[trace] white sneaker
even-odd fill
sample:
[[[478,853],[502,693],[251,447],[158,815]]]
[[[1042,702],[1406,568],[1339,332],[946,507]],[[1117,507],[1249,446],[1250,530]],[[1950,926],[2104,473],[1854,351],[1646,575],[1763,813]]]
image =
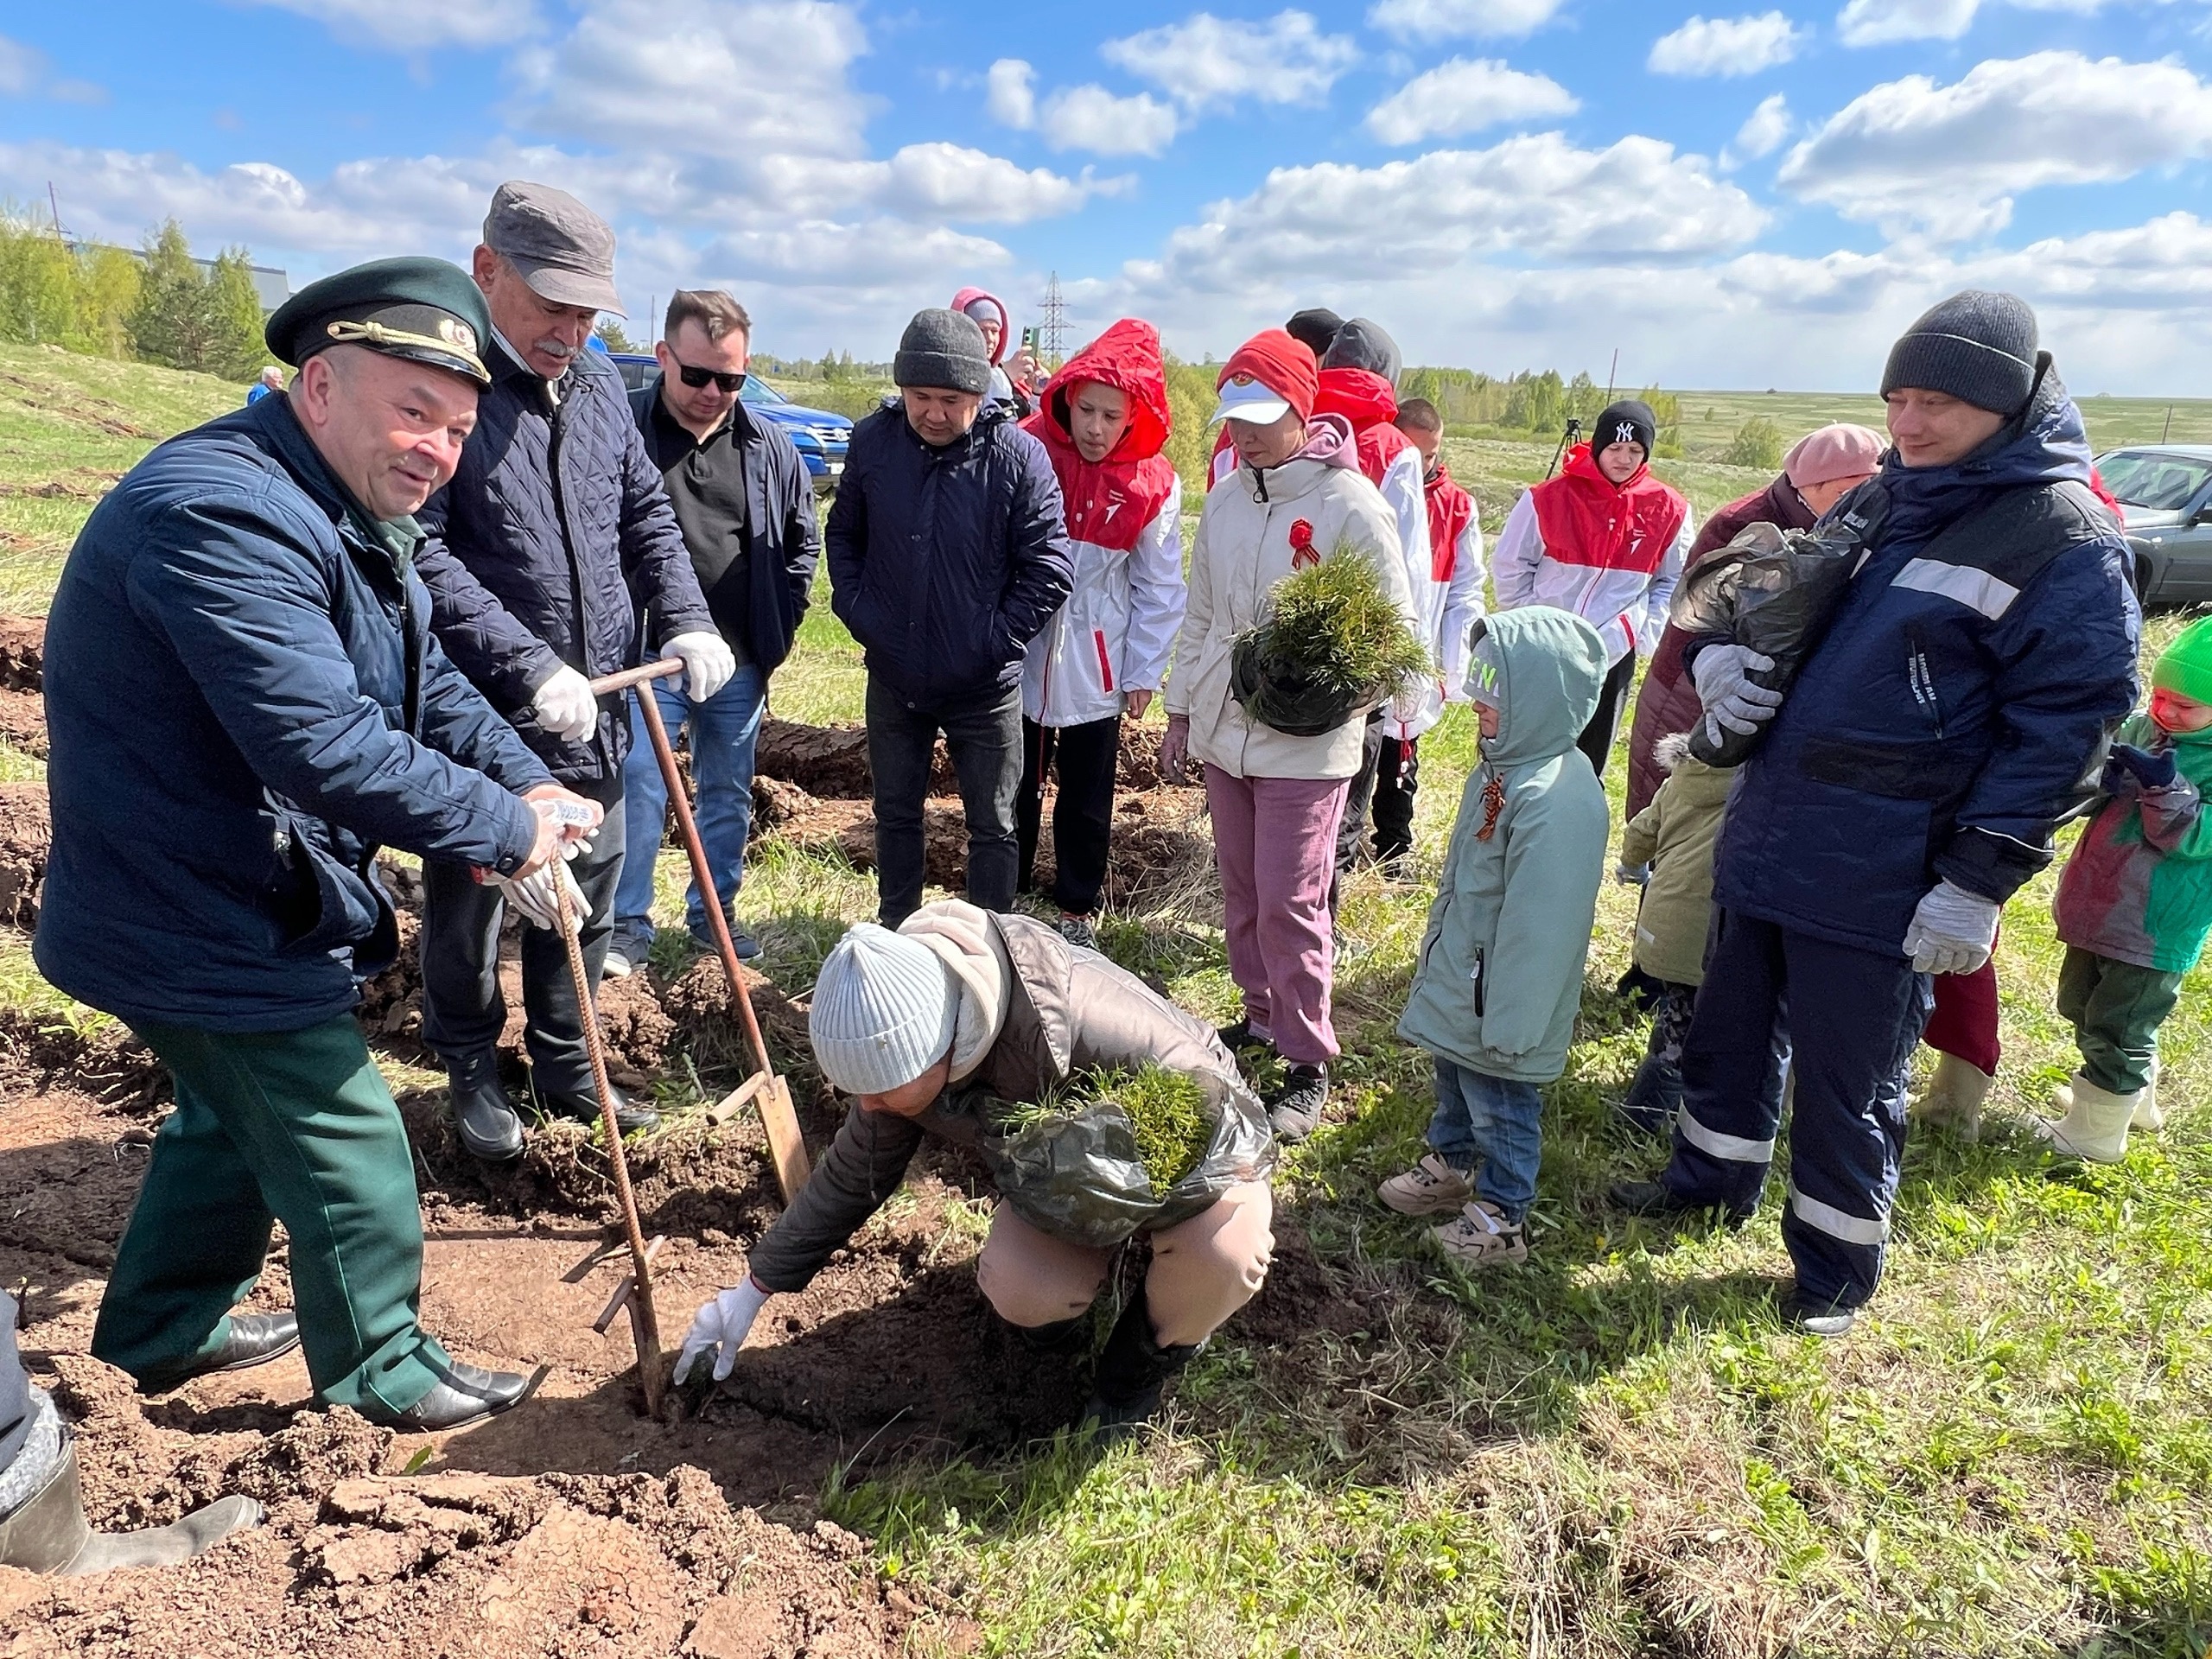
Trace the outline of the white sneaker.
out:
[[[1472,1176],[1454,1167],[1436,1153],[1427,1154],[1414,1168],[1388,1179],[1379,1186],[1379,1195],[1386,1205],[1399,1214],[1413,1217],[1452,1213],[1458,1211],[1473,1197]]]
[[[1486,1201],[1476,1200],[1465,1205],[1459,1217],[1446,1226],[1432,1230],[1432,1236],[1446,1258],[1465,1269],[1479,1270],[1495,1266],[1522,1264],[1529,1259],[1522,1224],[1507,1222],[1502,1211]]]

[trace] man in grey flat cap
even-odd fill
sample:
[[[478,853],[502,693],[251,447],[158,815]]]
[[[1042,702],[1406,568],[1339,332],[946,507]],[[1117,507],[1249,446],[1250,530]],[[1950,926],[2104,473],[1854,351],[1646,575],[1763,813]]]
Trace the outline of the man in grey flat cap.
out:
[[[966,898],[996,912],[1012,908],[1019,869],[1014,803],[1022,772],[1020,674],[1027,647],[1066,600],[1073,575],[1060,487],[1044,444],[1017,425],[1006,404],[985,403],[992,366],[979,326],[957,310],[922,310],[906,327],[893,366],[900,397],[856,424],[825,536],[834,610],[865,651],[867,725],[875,808],[880,920],[893,928],[921,905],[925,876],[924,805],[938,733],[944,734],[959,782],[968,834]]]
[[[495,192],[472,266],[493,325],[476,431],[451,482],[420,516],[432,539],[418,563],[435,601],[434,625],[444,650],[563,784],[602,805],[607,819],[593,850],[569,864],[589,907],[580,937],[594,986],[613,922],[612,901],[623,855],[622,779],[630,733],[624,697],[594,698],[588,681],[633,664],[640,640],[686,663],[686,692],[695,702],[711,698],[734,671],[734,657],[714,624],[657,467],[647,455],[615,370],[586,346],[600,311],[620,313],[611,227],[571,195],[543,184],[512,181]],[[496,974],[503,896],[457,864],[429,864],[422,943],[424,1041],[448,1066],[454,1119],[462,1143],[479,1158],[504,1161],[521,1153],[522,1124],[498,1074],[494,1046],[506,1014]],[[544,1109],[594,1122],[598,1116],[579,1007],[562,941],[547,930],[524,929],[521,960],[533,1090]],[[651,1110],[618,1100],[617,1116],[626,1130],[657,1122]]]

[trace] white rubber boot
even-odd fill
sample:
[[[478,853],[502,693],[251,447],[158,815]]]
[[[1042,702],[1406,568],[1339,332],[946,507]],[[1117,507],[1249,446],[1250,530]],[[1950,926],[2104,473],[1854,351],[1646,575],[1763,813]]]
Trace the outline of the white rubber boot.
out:
[[[2154,1134],[2163,1128],[2164,1117],[2157,1101],[2157,1091],[2160,1069],[2158,1060],[2154,1056],[2144,1089],[2139,1091],[2131,1125],[2132,1129]]]
[[[1947,1132],[1961,1141],[1970,1144],[1978,1141],[1981,1109],[1994,1077],[1950,1053],[1940,1053],[1928,1087],[1910,1106],[1910,1116],[1929,1127]]]
[[[2054,1103],[2063,1106],[2065,1116],[2057,1121],[2035,1119],[2030,1127],[2050,1141],[2056,1151],[2092,1161],[2117,1164],[2125,1158],[2130,1124],[2143,1091],[2122,1095],[2102,1090],[2078,1073],[2054,1095]]]

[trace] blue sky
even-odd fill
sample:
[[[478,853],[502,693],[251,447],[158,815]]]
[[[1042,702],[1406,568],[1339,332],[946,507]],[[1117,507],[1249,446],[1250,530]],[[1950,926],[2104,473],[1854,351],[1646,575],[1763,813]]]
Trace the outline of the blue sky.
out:
[[[1669,0],[1357,0],[1357,3],[978,7],[757,0],[103,0],[0,13],[0,194],[41,205],[51,180],[71,230],[129,240],[173,213],[203,252],[238,241],[302,279],[363,257],[410,251],[465,257],[492,187],[513,175],[562,183],[607,214],[622,235],[619,280],[633,312],[680,284],[730,286],[753,310],[763,350],[885,356],[904,316],[969,280],[1002,291],[1026,321],[1052,270],[1066,285],[1079,338],[1123,313],[1151,316],[1185,355],[1217,353],[1303,303],[1376,316],[1418,361],[1596,370],[1620,346],[1624,379],[1687,385],[1866,386],[1889,339],[1927,302],[1965,284],[2016,288],[2036,302],[2063,371],[2079,390],[2194,395],[2212,373],[2212,0],[1831,0],[1692,5]]]

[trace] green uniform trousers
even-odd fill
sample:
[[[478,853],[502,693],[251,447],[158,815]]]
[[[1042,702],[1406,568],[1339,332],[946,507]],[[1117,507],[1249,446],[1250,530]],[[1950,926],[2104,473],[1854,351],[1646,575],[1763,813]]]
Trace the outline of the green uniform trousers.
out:
[[[291,1033],[229,1033],[158,1025],[133,1028],[175,1075],[177,1106],[155,1139],[149,1166],[103,1298],[92,1344],[93,1354],[154,1387],[211,1358],[227,1338],[230,1311],[251,1290],[264,1266],[275,1217],[285,1223],[301,1344],[319,1398],[386,1422],[428,1394],[449,1357],[417,1325],[423,1238],[410,1145],[395,1103],[349,1014]]]
[[[2176,1006],[2184,976],[2134,965],[2069,945],[2063,959],[2056,1000],[2057,1012],[2075,1026],[2082,1061],[2082,1073],[2090,1084],[2115,1094],[2134,1094],[2148,1083],[2157,1057],[2157,1031]]]

